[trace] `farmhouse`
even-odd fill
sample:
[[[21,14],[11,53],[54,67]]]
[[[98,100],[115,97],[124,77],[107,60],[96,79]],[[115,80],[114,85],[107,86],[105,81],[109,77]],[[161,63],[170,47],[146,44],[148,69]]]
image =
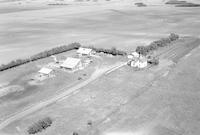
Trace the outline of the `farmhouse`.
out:
[[[39,75],[44,75],[49,76],[50,74],[53,70],[48,68],[42,67],[44,68],[41,68],[38,72],[41,74]]]
[[[144,68],[147,66],[147,59],[144,57],[139,57],[139,58],[132,60],[130,64],[132,66],[130,67]]]
[[[82,64],[80,59],[76,58],[68,57],[63,63],[62,65],[61,63],[61,67],[67,69],[72,70],[70,71],[75,71],[81,69],[82,68]]]
[[[78,54],[82,56],[83,55],[90,56],[92,53],[92,49],[88,48],[84,48],[80,47],[77,51]]]

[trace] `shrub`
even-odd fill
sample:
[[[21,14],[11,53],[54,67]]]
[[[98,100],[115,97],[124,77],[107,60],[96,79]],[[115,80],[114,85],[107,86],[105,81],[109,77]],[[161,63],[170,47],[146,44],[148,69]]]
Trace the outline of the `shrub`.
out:
[[[139,46],[136,48],[136,52],[140,54],[145,56],[146,54],[147,56],[148,51],[148,47],[144,46]]]
[[[151,42],[153,43],[150,43],[150,45],[146,47],[148,47],[148,50],[153,51],[151,50],[156,50],[158,47],[156,43],[155,42]]]
[[[74,133],[71,135],[80,135],[76,132],[72,132]]]
[[[28,128],[27,132],[30,134],[35,134],[42,131],[43,129],[44,131],[47,127],[51,126],[52,122],[51,118],[47,117],[43,119],[38,121],[38,122],[33,124],[33,125]]]
[[[175,34],[176,33],[171,33],[169,37],[169,38],[171,41],[175,41],[175,40],[179,39],[179,35]]]
[[[146,7],[147,5],[141,2],[137,2],[139,3],[135,3],[136,6],[141,7]]]

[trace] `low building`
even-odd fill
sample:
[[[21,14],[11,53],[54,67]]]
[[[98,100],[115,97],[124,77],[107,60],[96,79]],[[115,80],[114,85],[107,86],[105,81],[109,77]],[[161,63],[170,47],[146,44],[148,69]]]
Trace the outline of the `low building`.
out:
[[[134,58],[133,55],[129,55],[131,54],[127,55],[128,60],[129,59],[133,59]]]
[[[131,55],[134,57],[139,58],[140,56],[140,54],[136,52],[132,52]]]
[[[82,64],[80,59],[76,58],[69,57],[61,64],[61,68],[70,69],[68,70],[74,71],[78,70],[82,68]]]
[[[127,56],[129,58],[127,59],[132,59],[139,58],[140,57],[139,53],[135,52],[133,52]]]
[[[44,75],[49,76],[50,74],[53,70],[45,67],[41,68],[38,72],[41,74],[39,75]]]
[[[90,56],[92,53],[92,49],[88,48],[84,48],[80,47],[77,51],[78,54],[82,56],[85,55],[86,56]]]

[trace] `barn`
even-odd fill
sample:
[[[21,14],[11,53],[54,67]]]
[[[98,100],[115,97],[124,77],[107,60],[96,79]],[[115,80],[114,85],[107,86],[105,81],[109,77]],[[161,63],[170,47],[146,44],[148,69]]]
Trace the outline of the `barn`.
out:
[[[78,70],[82,68],[82,63],[80,59],[76,58],[69,57],[61,64],[61,68],[64,68],[69,70],[74,71]]]

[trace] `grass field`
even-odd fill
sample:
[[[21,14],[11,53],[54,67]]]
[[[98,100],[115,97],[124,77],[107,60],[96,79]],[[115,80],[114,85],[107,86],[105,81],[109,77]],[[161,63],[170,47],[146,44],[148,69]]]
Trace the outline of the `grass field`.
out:
[[[200,8],[181,8],[158,6],[152,6],[141,8],[133,7],[133,5],[116,5],[112,6],[108,5],[81,6],[75,7],[73,4],[68,6],[60,7],[32,7],[34,10],[27,10],[22,7],[20,11],[17,11],[21,8],[15,6],[11,7],[13,11],[11,12],[9,6],[7,13],[5,7],[0,6],[5,12],[0,14],[0,63],[6,63],[11,60],[18,58],[22,58],[27,57],[41,51],[63,44],[67,44],[73,42],[79,42],[85,45],[92,45],[100,47],[105,47],[109,48],[114,46],[121,49],[127,50],[134,49],[138,45],[145,45],[152,41],[165,36],[172,32],[178,33],[178,34],[199,36],[200,34],[199,29],[198,31],[200,17],[199,16]]]
[[[90,76],[98,62],[94,62],[88,67],[84,70],[74,73],[74,74],[66,72],[60,70],[56,70],[53,74],[55,75],[55,77],[47,79],[34,85],[30,83],[32,78],[37,74],[41,67],[50,62],[53,62],[53,58],[46,58],[41,60],[40,60],[8,70],[0,73],[0,80],[1,84],[6,83],[8,83],[8,86],[5,86],[5,88],[13,86],[19,86],[17,87],[24,89],[19,91],[19,90],[8,92],[0,97],[0,115],[1,119],[10,115],[17,111],[17,112],[25,108],[26,107],[39,102],[53,96],[54,95],[60,93],[64,91],[70,87],[85,80]],[[70,53],[74,53],[74,51],[70,52],[59,54],[58,58],[62,56],[64,57],[69,56]],[[81,79],[83,80],[78,80],[79,77],[83,78]],[[87,74],[84,77],[83,74]],[[3,90],[4,87],[0,89]]]
[[[200,40],[199,38],[189,37],[183,37],[181,38],[170,45],[163,48],[158,49],[160,50],[155,51],[155,56],[159,56],[160,58],[172,60],[173,62],[177,62],[183,57],[186,55],[192,50],[196,48],[200,45]]]
[[[14,134],[27,135],[26,129],[33,123],[47,116],[53,118],[53,125],[40,134],[43,135],[53,135],[58,134],[62,135],[67,134],[71,134],[75,131],[84,135],[92,134],[105,135],[117,135],[121,134],[130,135],[178,135],[198,135],[199,131],[198,125],[200,116],[199,113],[199,74],[198,70],[200,57],[199,56],[200,48],[198,47],[190,52],[188,53],[191,55],[186,55],[176,64],[168,64],[162,62],[157,66],[149,69],[137,71],[127,66],[121,68],[105,76],[103,76],[92,83],[83,88],[73,96],[67,97],[47,107],[20,119],[12,123],[1,131],[9,135]],[[113,57],[106,60],[109,63],[113,61]],[[87,125],[87,121],[92,121],[92,126]],[[168,60],[164,57],[161,57],[161,60]],[[176,53],[182,55],[181,51]]]

